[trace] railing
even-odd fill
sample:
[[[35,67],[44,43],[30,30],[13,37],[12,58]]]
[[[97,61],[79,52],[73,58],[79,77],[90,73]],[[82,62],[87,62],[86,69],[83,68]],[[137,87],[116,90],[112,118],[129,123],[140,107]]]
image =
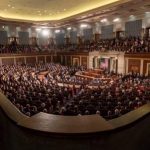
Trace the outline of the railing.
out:
[[[80,134],[95,133],[107,131],[111,131],[130,124],[136,121],[146,115],[150,113],[150,103],[147,104],[141,107],[122,116],[118,118],[107,121],[100,116],[99,115],[95,115],[75,116],[66,116],[54,115],[41,112],[31,117],[28,117],[20,112],[1,92],[0,95],[0,105],[9,118],[13,120],[18,125],[26,128],[45,132],[61,134]]]

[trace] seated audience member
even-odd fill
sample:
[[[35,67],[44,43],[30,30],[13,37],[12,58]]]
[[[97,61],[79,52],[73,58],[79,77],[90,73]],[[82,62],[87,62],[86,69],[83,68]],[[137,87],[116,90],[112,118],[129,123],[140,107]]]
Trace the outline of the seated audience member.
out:
[[[102,116],[107,119],[111,119],[125,114],[145,104],[149,101],[150,97],[150,78],[145,76],[141,76],[137,74],[132,73],[127,75],[114,74],[102,72],[103,80],[94,79],[92,80],[88,80],[84,78],[79,78],[75,75],[77,71],[81,72],[89,72],[84,66],[78,67],[73,67],[63,66],[59,64],[49,63],[51,64],[25,65],[11,65],[13,66],[4,65],[0,67],[0,88],[3,94],[23,113],[28,116],[31,116],[40,112],[41,112],[59,115],[68,115],[72,116],[77,115],[86,115],[97,114]],[[110,78],[106,82],[105,78]]]

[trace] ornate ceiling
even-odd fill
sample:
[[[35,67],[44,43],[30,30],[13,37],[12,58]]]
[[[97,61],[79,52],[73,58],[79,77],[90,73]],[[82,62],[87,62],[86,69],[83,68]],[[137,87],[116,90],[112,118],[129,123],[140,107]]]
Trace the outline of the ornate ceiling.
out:
[[[36,21],[41,21],[60,20],[68,18],[72,16],[77,16],[75,15],[80,14],[91,10],[109,5],[124,3],[131,0],[0,0],[0,15],[1,19],[9,20]]]

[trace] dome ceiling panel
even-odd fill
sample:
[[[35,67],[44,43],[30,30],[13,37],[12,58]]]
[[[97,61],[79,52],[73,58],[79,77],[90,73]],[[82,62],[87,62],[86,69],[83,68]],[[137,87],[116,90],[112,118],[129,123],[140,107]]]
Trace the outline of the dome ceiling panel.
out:
[[[82,13],[110,4],[113,4],[119,2],[130,1],[128,0],[1,0],[0,5],[0,17],[5,19],[20,20],[38,21],[55,20],[59,20],[63,19]]]

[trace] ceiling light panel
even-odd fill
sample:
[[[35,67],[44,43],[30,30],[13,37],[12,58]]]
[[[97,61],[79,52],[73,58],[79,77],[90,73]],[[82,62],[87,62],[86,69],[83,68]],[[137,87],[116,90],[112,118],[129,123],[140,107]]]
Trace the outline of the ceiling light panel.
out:
[[[26,20],[36,21],[53,20],[59,20],[65,18],[94,9],[100,7],[110,4],[115,3],[122,3],[121,0],[89,0],[91,1],[87,0],[53,0],[28,0],[0,0],[1,6],[2,6],[4,11],[4,9],[8,9],[7,12],[3,11],[1,13],[1,17],[9,19],[13,19],[13,20],[17,19]],[[40,14],[42,15],[37,15],[37,13]]]

